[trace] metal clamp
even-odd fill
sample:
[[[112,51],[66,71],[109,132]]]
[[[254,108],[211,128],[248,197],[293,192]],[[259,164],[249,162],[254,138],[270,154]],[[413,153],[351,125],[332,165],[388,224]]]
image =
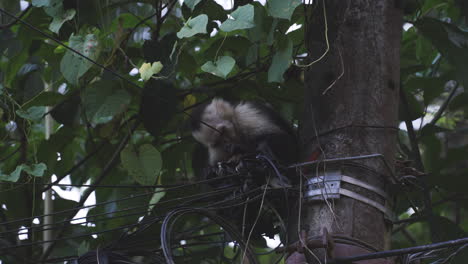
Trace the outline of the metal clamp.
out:
[[[381,189],[359,180],[350,176],[342,175],[340,170],[330,170],[325,173],[325,175],[321,175],[309,179],[305,196],[308,201],[322,201],[328,199],[339,199],[341,195],[357,200],[375,208],[385,214],[389,219],[393,219],[393,211],[388,206],[387,201],[390,199],[386,192]],[[374,193],[380,196],[384,199],[384,203],[382,204],[376,201],[370,199],[362,195],[347,189],[341,188],[341,182],[345,182],[350,184],[355,185]]]
[[[308,181],[308,186],[306,194],[306,198],[312,201],[328,199],[336,199],[340,198],[340,188],[341,184],[342,176],[340,171],[328,171],[325,176],[321,176],[310,178]]]

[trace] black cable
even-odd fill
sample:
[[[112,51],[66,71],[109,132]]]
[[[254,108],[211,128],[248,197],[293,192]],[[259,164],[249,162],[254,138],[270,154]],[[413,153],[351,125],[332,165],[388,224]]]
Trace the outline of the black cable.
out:
[[[114,214],[122,212],[127,211],[143,208],[147,208],[152,205],[157,205],[168,204],[168,203],[194,197],[202,196],[202,194],[205,199],[209,194],[218,195],[222,193],[227,191],[231,191],[231,188],[221,189],[206,193],[198,194],[182,197],[175,198],[170,200],[139,206],[103,213],[76,218],[71,221],[75,221],[83,219],[88,219],[92,217],[102,216],[103,215]],[[35,232],[60,228],[62,224],[68,223],[70,221],[64,220],[51,224],[47,224],[37,225],[29,227],[24,227],[20,229],[13,229],[0,232],[0,235],[12,233],[17,233],[17,232],[30,229]],[[79,224],[93,223],[118,218],[136,215],[143,215],[149,212],[147,210],[143,210],[137,212],[116,216],[97,219],[86,221]],[[40,227],[44,227],[47,226],[53,226],[49,228],[37,229]],[[173,209],[174,207],[170,208],[165,209]]]
[[[232,226],[228,222],[222,218],[204,209],[196,208],[179,208],[169,213],[165,218],[162,225],[161,230],[161,245],[163,252],[165,258],[168,264],[174,264],[174,261],[172,257],[172,251],[170,247],[170,236],[167,235],[171,233],[172,226],[175,222],[174,218],[178,218],[186,214],[190,213],[199,214],[206,217],[214,222],[223,228],[241,247],[245,251],[250,263],[252,264],[256,264],[257,262],[250,249],[243,240],[241,234]]]
[[[212,179],[204,180],[192,183],[169,188],[162,190],[145,193],[136,195],[129,197],[118,199],[108,201],[94,204],[95,205],[82,206],[78,209],[83,209],[93,207],[104,205],[112,203],[124,201],[139,198],[145,196],[151,195],[157,193],[177,190],[182,188],[195,186],[199,184],[203,184],[222,179],[226,179],[239,176],[236,173],[231,175],[225,176]],[[57,215],[76,210],[77,208],[71,208],[73,209],[68,209],[49,214],[45,214],[13,220],[4,222],[0,222],[0,225],[2,225],[14,223],[21,222],[29,220],[46,216]]]
[[[425,245],[413,247],[391,250],[383,251],[372,253],[353,256],[347,257],[341,257],[335,258],[327,263],[333,264],[346,263],[351,263],[356,261],[363,260],[383,258],[395,256],[400,256],[405,254],[412,253],[427,251],[432,250],[443,248],[453,247],[459,245],[463,245],[468,244],[468,237],[458,239],[442,242]]]

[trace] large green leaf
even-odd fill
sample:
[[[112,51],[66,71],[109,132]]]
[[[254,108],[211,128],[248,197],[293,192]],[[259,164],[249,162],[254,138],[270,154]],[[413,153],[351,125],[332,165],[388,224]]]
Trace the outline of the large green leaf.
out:
[[[183,3],[193,11],[193,10],[197,4],[201,2],[201,0],[184,0]]]
[[[114,32],[121,29],[122,28],[133,28],[140,23],[141,19],[133,14],[125,13],[114,19],[111,25],[109,31]]]
[[[164,192],[164,188],[155,188],[155,192],[152,196],[149,202],[149,211],[153,210],[153,209],[166,194],[166,192]]]
[[[445,83],[448,81],[446,78],[440,77],[415,77],[408,80],[405,84],[405,90],[415,93],[419,91],[424,91],[424,104],[427,105],[440,95],[444,90]]]
[[[83,103],[88,120],[95,124],[105,123],[109,121],[117,114],[121,113],[126,107],[130,101],[130,96],[125,90],[113,88],[115,86],[115,82],[101,81],[90,87],[85,91],[83,98]]]
[[[146,144],[138,147],[130,145],[121,152],[121,157],[122,163],[124,167],[135,180],[139,183],[143,185],[150,185],[155,184],[161,170],[162,166],[162,160],[160,152],[155,148],[152,145]]]
[[[76,9],[69,9],[65,10],[63,4],[63,0],[33,0],[31,5],[38,7],[43,7],[47,14],[53,18],[53,20],[48,28],[54,33],[58,33],[63,24],[67,21],[73,19],[76,13]]]
[[[205,57],[208,58],[215,57],[220,54],[229,54],[231,57],[240,58],[245,56],[246,52],[252,44],[248,39],[242,36],[236,36],[228,36],[227,37],[221,36],[208,46],[207,49],[202,51]],[[238,58],[237,62],[238,64],[239,60]]]
[[[418,101],[414,95],[410,93],[405,94],[408,106],[407,110],[400,102],[400,105],[398,109],[399,111],[399,120],[410,121],[416,120],[417,119],[424,115],[424,111],[422,103]]]
[[[25,164],[22,164],[16,167],[16,168],[12,173],[8,175],[2,174],[0,172],[0,180],[14,182],[18,181],[21,175],[22,170],[23,171],[28,174],[32,176],[41,177],[43,176],[44,172],[47,168],[45,164],[44,163],[40,163],[38,164],[34,164],[30,166]]]
[[[143,63],[139,70],[140,75],[142,79],[146,81],[147,80],[151,78],[154,75],[160,72],[163,67],[162,63],[158,61],[151,64],[149,63]]]
[[[219,77],[226,78],[227,76],[232,70],[235,64],[235,60],[232,57],[228,56],[220,56],[216,61],[216,62],[209,61],[204,64],[201,68],[203,71],[208,72]]]
[[[28,108],[34,106],[53,106],[61,102],[65,99],[65,96],[59,93],[55,92],[42,92],[24,105],[24,108]]]
[[[249,39],[253,42],[258,42],[263,40],[267,38],[269,31],[272,25],[273,18],[272,18],[268,16],[264,7],[258,3],[253,3],[254,9],[254,27],[250,28],[247,32],[247,35]]]
[[[301,4],[301,0],[272,0],[268,1],[268,10],[269,14],[273,17],[286,19],[290,20],[295,8]]]
[[[241,6],[229,15],[228,19],[227,19],[221,24],[219,28],[223,31],[228,32],[241,29],[246,29],[251,28],[255,26],[254,21],[254,9],[253,5],[249,4],[246,5],[242,6]]]
[[[290,65],[292,59],[293,45],[290,39],[286,37],[279,42],[279,46],[274,56],[271,64],[268,71],[268,82],[283,82],[283,75]]]
[[[43,107],[38,106],[34,106],[24,110],[21,109],[16,111],[17,114],[21,117],[27,119],[31,121],[35,121],[37,122],[41,120],[45,113],[45,108]]]
[[[446,57],[455,68],[457,72],[457,78],[466,86],[468,86],[468,68],[468,64],[466,63],[468,60],[468,32],[464,31],[452,24],[444,22],[431,18],[424,18],[417,21],[415,25],[422,34],[424,36],[428,38],[444,57]]]
[[[73,52],[68,50],[62,59],[60,64],[60,68],[62,73],[66,80],[72,84],[77,85],[80,77],[87,72],[92,65],[92,63]],[[75,35],[71,34],[69,41],[69,46],[92,60],[96,60],[98,56],[98,44],[97,37],[93,34],[88,34],[84,36],[80,35]]]
[[[208,16],[204,14],[202,14],[194,18],[190,18],[184,25],[181,30],[177,33],[177,37],[181,39],[184,38],[188,38],[200,33],[207,33],[206,28],[208,21]]]
[[[51,4],[54,0],[32,0],[32,5],[36,7],[39,7],[50,6]]]
[[[179,71],[187,78],[190,80],[194,79],[197,72],[198,65],[193,56],[191,55],[187,52],[183,50],[180,54],[178,60],[179,63],[178,66]]]

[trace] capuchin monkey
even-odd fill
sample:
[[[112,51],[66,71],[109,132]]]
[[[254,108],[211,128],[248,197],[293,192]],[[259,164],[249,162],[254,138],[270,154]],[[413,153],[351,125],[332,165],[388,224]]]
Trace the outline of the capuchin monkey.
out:
[[[288,123],[276,112],[270,107],[260,103],[248,101],[242,101],[235,104],[222,99],[216,98],[210,102],[196,108],[192,113],[191,125],[193,137],[203,146],[207,157],[207,163],[200,165],[215,169],[222,164],[232,164],[238,171],[243,165],[242,160],[247,157],[263,160],[275,168],[277,179],[272,180],[281,186],[288,186],[290,181],[295,179],[289,179],[283,175],[287,166],[297,161],[298,147],[294,131]],[[280,174],[278,168],[284,168]]]
[[[247,195],[258,195],[258,190],[261,185],[267,184],[278,192],[270,192],[265,199],[269,209],[260,210],[264,202],[255,200],[247,205],[242,204],[224,209],[217,210],[217,214],[232,222],[240,230],[254,231],[251,238],[260,239],[262,234],[272,238],[279,233],[280,223],[287,223],[293,207],[289,202],[291,194],[286,187],[298,182],[295,169],[287,167],[296,162],[299,151],[294,131],[288,123],[276,112],[270,107],[264,104],[248,101],[233,103],[216,97],[211,101],[194,109],[192,113],[191,125],[193,137],[200,143],[193,153],[192,165],[195,175],[205,179],[212,179],[209,184],[214,189],[234,187],[236,191],[232,196],[223,196],[218,198],[235,201],[238,191]],[[277,215],[272,212],[277,211],[283,220],[279,221]],[[233,178],[229,175],[238,175]]]

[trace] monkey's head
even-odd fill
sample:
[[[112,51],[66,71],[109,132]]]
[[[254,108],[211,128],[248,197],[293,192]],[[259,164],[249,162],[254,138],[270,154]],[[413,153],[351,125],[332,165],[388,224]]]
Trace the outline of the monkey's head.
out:
[[[213,165],[217,162],[229,159],[233,152],[233,146],[239,141],[239,137],[235,123],[235,107],[230,103],[222,99],[214,98],[209,104],[201,106],[192,112],[192,134],[194,138],[208,149],[210,158],[210,164]]]

